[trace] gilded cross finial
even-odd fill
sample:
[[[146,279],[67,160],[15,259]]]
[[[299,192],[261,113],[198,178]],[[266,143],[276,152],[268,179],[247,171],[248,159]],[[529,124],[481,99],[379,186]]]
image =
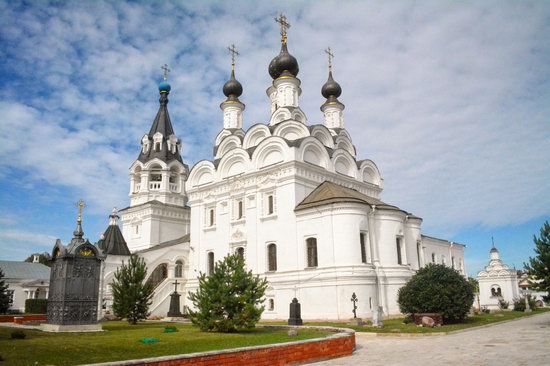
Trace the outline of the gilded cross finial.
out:
[[[291,27],[291,24],[287,22],[287,20],[286,16],[282,13],[280,13],[279,17],[275,17],[275,21],[280,24],[281,43],[286,44],[287,40],[287,29]]]
[[[172,70],[170,69],[169,69],[167,64],[164,64],[161,68],[163,71],[163,77],[164,81],[166,81],[168,76],[168,73]]]
[[[232,44],[229,48],[228,46],[228,50],[231,55],[232,63],[232,71],[234,71],[235,67],[235,60],[236,56],[239,56],[239,53],[236,48],[234,44]]]
[[[332,52],[331,48],[329,47],[325,50],[325,54],[326,52],[328,56],[328,63],[329,71],[332,71],[332,59],[334,58],[334,54]]]
[[[77,203],[76,205],[78,209],[78,215],[77,220],[79,223],[82,222],[82,214],[83,208],[87,207],[86,206],[85,203],[81,198]]]

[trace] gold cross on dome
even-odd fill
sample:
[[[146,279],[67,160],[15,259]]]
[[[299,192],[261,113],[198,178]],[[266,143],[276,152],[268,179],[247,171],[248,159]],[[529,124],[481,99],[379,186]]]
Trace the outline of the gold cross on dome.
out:
[[[77,219],[80,223],[82,220],[82,214],[83,208],[87,207],[86,206],[85,203],[81,198],[77,203],[76,205],[78,209],[78,217]]]
[[[282,13],[280,13],[279,17],[275,17],[275,21],[280,24],[280,26],[281,42],[286,45],[287,37],[287,29],[291,27],[291,24],[287,22],[287,20],[286,16]]]
[[[231,55],[232,63],[232,70],[234,70],[235,64],[235,57],[240,55],[236,48],[234,44],[232,44],[229,48],[228,46],[228,50]]]
[[[166,82],[168,75],[168,73],[172,70],[170,69],[169,69],[167,64],[164,64],[161,68],[163,71],[163,78]]]
[[[326,52],[328,56],[328,61],[329,71],[333,70],[332,69],[332,59],[334,58],[334,54],[332,52],[331,48],[329,47],[325,50],[325,54]]]

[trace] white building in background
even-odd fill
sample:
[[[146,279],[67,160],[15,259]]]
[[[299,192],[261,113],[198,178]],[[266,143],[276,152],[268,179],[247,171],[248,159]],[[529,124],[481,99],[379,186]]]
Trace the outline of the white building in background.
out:
[[[490,310],[496,310],[500,309],[499,300],[507,301],[512,308],[513,306],[513,299],[520,297],[518,284],[517,273],[516,269],[511,269],[501,261],[498,250],[494,246],[490,251],[490,259],[489,263],[484,270],[478,273],[477,278],[479,285],[479,300],[481,308],[485,307]]]
[[[25,312],[25,301],[28,299],[47,299],[49,290],[50,268],[38,262],[38,257],[36,254],[32,263],[26,262],[0,260],[0,268],[4,274],[3,279],[8,286],[8,296],[11,298],[9,310],[16,310],[21,312]]]
[[[223,112],[223,127],[215,139],[213,160],[200,160],[190,171],[180,156],[181,144],[173,129],[167,108],[170,85],[165,81],[160,84],[160,109],[149,132],[142,138],[140,155],[130,169],[130,207],[121,210],[123,233],[111,247],[125,247],[145,258],[155,290],[152,314],[166,315],[175,279],[188,307],[187,293],[196,289],[198,272],[210,272],[216,262],[232,252],[243,256],[249,269],[269,280],[264,318],[286,319],[292,298],[297,297],[302,305],[302,318],[348,319],[351,315],[350,297],[354,291],[359,299],[357,315],[368,318],[379,305],[386,314],[398,314],[397,292],[418,269],[432,262],[454,267],[464,274],[464,245],[421,235],[422,218],[380,200],[384,183],[377,166],[372,160],[358,158],[351,136],[344,126],[344,106],[339,100],[342,90],[329,69],[329,76],[321,91],[323,98],[319,124],[310,123],[300,105],[301,93],[298,62],[288,51],[285,31],[283,35],[280,54],[270,62],[269,71],[273,81],[267,90],[270,114],[269,121],[243,129],[245,106],[239,99],[243,92],[242,86],[236,79],[233,67],[230,80],[222,88],[227,99],[220,106]],[[108,301],[109,286],[117,266],[129,253],[125,254],[106,263],[103,286],[104,296]]]

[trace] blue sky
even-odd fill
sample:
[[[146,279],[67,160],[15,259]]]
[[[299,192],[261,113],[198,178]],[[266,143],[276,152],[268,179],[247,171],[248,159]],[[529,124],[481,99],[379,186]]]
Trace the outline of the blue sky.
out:
[[[487,261],[492,235],[506,263],[519,267],[532,254],[533,236],[550,216],[550,2],[546,1],[405,1],[199,2],[32,2],[0,1],[0,166],[0,259],[22,260],[33,252],[50,251],[56,238],[69,241],[76,219],[75,202],[82,197],[87,203],[84,226],[87,238],[95,242],[107,225],[110,208],[128,206],[128,168],[138,154],[140,137],[149,129],[158,107],[157,85],[162,76],[160,66],[167,62],[172,70],[169,111],[177,134],[183,141],[183,158],[190,164],[212,156],[213,139],[222,127],[221,88],[229,74],[230,60],[225,48],[233,42],[238,48],[237,77],[244,86],[245,127],[269,120],[269,104],[264,90],[269,86],[268,63],[279,51],[278,28],[272,18],[283,10],[292,24],[289,34],[289,50],[299,60],[303,92],[300,102],[311,123],[322,123],[320,89],[328,74],[324,49],[329,46],[335,51],[334,76],[342,86],[346,128],[351,132],[360,158],[374,159],[386,181],[382,199],[423,217],[423,233],[467,244],[466,267],[474,275]]]

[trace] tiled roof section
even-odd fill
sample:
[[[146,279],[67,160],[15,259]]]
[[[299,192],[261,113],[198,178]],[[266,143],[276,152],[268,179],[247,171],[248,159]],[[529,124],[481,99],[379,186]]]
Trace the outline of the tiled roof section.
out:
[[[150,248],[144,249],[136,252],[138,253],[142,253],[152,251],[159,249],[176,245],[190,242],[190,234],[187,234],[179,238],[161,243]]]
[[[0,261],[0,267],[4,273],[4,279],[28,279],[45,280],[49,280],[50,276],[50,267],[44,265],[40,263],[34,263],[14,261]]]
[[[177,160],[183,164],[182,159],[178,151],[172,153],[168,148],[167,141],[170,135],[175,135],[167,108],[168,98],[167,93],[161,93],[159,109],[148,135],[151,142],[151,146],[146,153],[143,153],[143,149],[140,153],[138,160],[144,163],[155,158],[157,158],[167,163],[174,160]],[[153,137],[157,132],[161,133],[163,137],[161,150],[157,152],[154,148]]]
[[[132,254],[131,253],[123,236],[118,225],[109,225],[104,234],[104,239],[100,240],[98,243],[99,248],[102,249],[105,254],[110,255],[124,255],[128,256]]]
[[[296,206],[295,210],[307,209],[308,208],[320,206],[333,203],[353,202],[355,203],[366,204],[371,206],[375,205],[379,208],[398,210],[400,209],[398,207],[389,205],[375,198],[363,194],[353,189],[349,188],[327,181],[325,181],[316,188],[301,202]]]
[[[435,237],[422,234],[421,233],[421,237],[424,238],[440,241],[444,242],[448,244],[458,245],[466,247],[466,245],[461,243],[456,242],[452,242],[448,240],[444,239],[438,238]]]

